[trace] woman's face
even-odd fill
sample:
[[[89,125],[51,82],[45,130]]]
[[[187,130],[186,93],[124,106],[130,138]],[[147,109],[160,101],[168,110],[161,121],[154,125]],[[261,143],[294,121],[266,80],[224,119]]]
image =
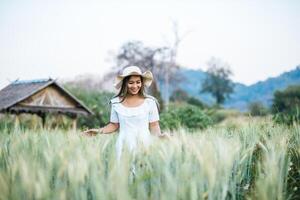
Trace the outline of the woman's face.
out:
[[[128,93],[132,95],[134,95],[138,94],[142,86],[142,83],[141,76],[137,76],[133,75],[132,77],[131,75],[127,83]]]

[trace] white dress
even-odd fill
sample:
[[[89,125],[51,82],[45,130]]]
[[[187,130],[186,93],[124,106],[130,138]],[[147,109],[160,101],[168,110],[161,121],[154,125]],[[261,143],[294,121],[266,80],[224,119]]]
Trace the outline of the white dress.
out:
[[[123,149],[127,147],[130,152],[135,152],[140,145],[147,146],[151,143],[152,137],[150,133],[149,127],[149,123],[152,122],[159,121],[159,117],[158,110],[156,103],[153,97],[149,96],[150,97],[145,98],[144,102],[140,105],[136,107],[127,107],[123,105],[118,97],[111,99],[111,111],[110,122],[115,123],[119,123],[119,135],[116,144],[117,159],[120,160]]]

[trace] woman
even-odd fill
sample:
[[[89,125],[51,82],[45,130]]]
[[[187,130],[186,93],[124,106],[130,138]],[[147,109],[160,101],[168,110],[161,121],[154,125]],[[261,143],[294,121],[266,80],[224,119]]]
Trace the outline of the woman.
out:
[[[149,71],[142,73],[139,67],[133,66],[129,66],[124,69],[121,75],[117,76],[115,86],[116,89],[120,89],[117,95],[110,101],[111,105],[111,110],[110,123],[107,125],[99,129],[91,129],[84,132],[85,135],[107,134],[115,132],[119,129],[119,134],[116,145],[117,149],[117,156],[119,160],[124,146],[127,146],[130,151],[134,152],[140,144],[147,147],[151,142],[152,138],[151,134],[160,137],[164,137],[168,136],[161,133],[159,122],[158,104],[155,98],[146,94],[145,91],[145,87],[149,87],[152,83],[153,77],[152,73]]]

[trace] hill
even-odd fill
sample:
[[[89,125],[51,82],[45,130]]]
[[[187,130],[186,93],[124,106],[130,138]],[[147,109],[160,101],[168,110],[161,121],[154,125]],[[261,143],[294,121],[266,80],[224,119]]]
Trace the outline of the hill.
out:
[[[234,93],[230,97],[225,103],[224,106],[228,108],[234,108],[242,111],[246,110],[249,103],[255,101],[261,101],[264,105],[269,106],[272,104],[272,100],[274,91],[279,90],[284,90],[287,86],[295,84],[300,84],[300,65],[293,70],[285,72],[280,75],[276,77],[269,78],[264,81],[260,81],[254,84],[247,86],[243,84],[239,83],[234,83]],[[207,75],[204,71],[198,70],[194,70],[182,68],[179,72],[187,82],[181,83],[176,87],[186,90],[188,94],[197,98],[203,101],[208,104],[213,104],[214,100],[211,95],[207,94],[203,94],[199,93],[202,83]],[[170,90],[174,90],[174,86],[173,88]]]

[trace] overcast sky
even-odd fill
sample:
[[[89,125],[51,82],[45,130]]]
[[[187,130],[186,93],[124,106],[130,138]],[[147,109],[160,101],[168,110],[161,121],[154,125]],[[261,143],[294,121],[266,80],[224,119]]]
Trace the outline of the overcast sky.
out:
[[[230,65],[234,75],[231,79],[248,85],[293,69],[300,64],[300,0],[231,0],[225,1],[209,0],[205,1],[197,0],[153,0],[149,1],[137,0],[100,0],[96,1],[82,0],[0,0],[0,89],[15,79],[58,78],[68,78],[87,73],[103,75],[113,65],[110,52],[117,52],[121,45],[130,40],[139,40],[150,46],[163,46],[172,41],[172,20],[177,20],[180,34],[188,33],[180,45],[177,59],[180,64],[189,68],[206,70],[208,60],[213,56],[219,58]]]

